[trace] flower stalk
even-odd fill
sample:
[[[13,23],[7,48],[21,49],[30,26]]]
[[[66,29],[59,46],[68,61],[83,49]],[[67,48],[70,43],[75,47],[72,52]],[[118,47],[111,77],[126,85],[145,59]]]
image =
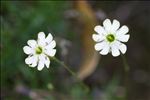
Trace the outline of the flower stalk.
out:
[[[129,88],[129,73],[130,67],[129,66],[126,58],[125,55],[121,55],[123,62],[125,74],[125,89],[126,87],[125,92],[126,100],[130,99],[129,98],[129,92],[128,94]]]
[[[123,61],[124,67],[125,72],[128,73],[130,69],[130,68],[126,59],[125,55],[121,55]]]
[[[75,72],[74,72],[65,64],[63,64],[65,63],[59,60],[55,57],[51,57],[51,59],[52,59],[64,67],[71,75],[76,76]]]
[[[55,61],[61,65],[74,77],[75,77],[76,80],[84,87],[86,92],[88,93],[89,91],[89,87],[87,85],[83,83],[83,81],[78,78],[75,72],[70,69],[66,64],[55,57],[53,57],[49,58]]]

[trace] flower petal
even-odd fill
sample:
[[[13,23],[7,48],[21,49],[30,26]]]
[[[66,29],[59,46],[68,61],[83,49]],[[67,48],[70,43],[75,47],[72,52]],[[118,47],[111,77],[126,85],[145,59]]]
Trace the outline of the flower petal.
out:
[[[34,55],[32,59],[32,64],[29,66],[33,67],[37,66],[38,60],[38,56],[36,55]]]
[[[47,68],[49,68],[50,62],[49,58],[47,56],[45,59],[45,64]]]
[[[127,50],[127,46],[126,45],[122,43],[119,47],[119,48],[123,55],[124,53],[125,55],[125,53]]]
[[[53,49],[56,45],[56,42],[53,40],[50,44],[45,47],[45,50],[46,52]]]
[[[45,50],[44,52],[49,56],[53,57],[56,53],[56,49],[51,49],[49,50]]]
[[[97,27],[96,25],[94,29],[98,34],[102,35],[106,34],[106,33],[103,27],[99,25],[97,25]]]
[[[115,57],[120,55],[119,48],[118,49],[118,44],[117,43],[113,43],[113,45],[111,45],[111,51],[113,56]]]
[[[110,49],[109,45],[107,44],[106,43],[100,52],[100,54],[105,55],[107,55]]]
[[[46,44],[45,40],[38,40],[38,45],[42,47],[44,47]]]
[[[33,53],[33,49],[32,48],[28,46],[24,46],[23,49],[24,53],[28,54],[32,54]]]
[[[37,69],[40,71],[44,68],[44,62],[40,61],[39,62]]]
[[[105,21],[104,19],[103,25],[106,31],[109,32],[111,31],[111,23],[110,19],[106,19]]]
[[[53,40],[53,36],[51,34],[50,32],[46,38],[46,42],[49,43]]]
[[[30,56],[26,58],[25,61],[26,64],[32,64],[33,62],[33,60],[34,56]]]
[[[129,30],[127,26],[125,25],[121,27],[116,33],[116,35],[123,34],[124,35],[129,32]]]
[[[43,32],[39,32],[38,35],[38,39],[42,40],[45,39],[45,33]]]
[[[111,29],[112,28],[111,30],[114,32],[117,30],[118,30],[118,29],[120,26],[120,22],[114,19],[112,25]]]
[[[27,43],[30,47],[35,48],[37,44],[38,43],[34,40],[28,40]]]
[[[46,55],[42,54],[39,56],[39,60],[38,67],[37,67],[40,72],[44,67],[45,61],[45,56]]]
[[[54,39],[50,44],[52,48],[56,47],[56,43]]]
[[[116,35],[116,39],[122,42],[127,42],[129,39],[130,35],[129,34],[125,35],[119,34],[121,35]]]
[[[99,51],[107,44],[105,43],[107,42],[103,41],[99,43],[98,42],[95,46],[95,50],[97,51]]]
[[[46,45],[45,36],[44,32],[39,32],[38,36],[38,40],[37,41],[39,46],[43,46],[42,47]]]
[[[93,34],[92,37],[94,41],[99,42],[103,40],[104,40],[104,36],[103,36],[99,34]]]

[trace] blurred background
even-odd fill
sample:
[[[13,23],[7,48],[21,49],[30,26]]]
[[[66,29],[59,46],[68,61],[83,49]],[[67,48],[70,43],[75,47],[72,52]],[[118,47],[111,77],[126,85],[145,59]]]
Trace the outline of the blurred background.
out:
[[[1,40],[0,44],[1,68],[1,100],[150,100],[150,1],[123,1],[119,2],[115,1],[100,1],[102,2],[94,1],[47,1],[5,1],[1,0],[0,18],[1,26]],[[93,27],[98,24],[102,25],[103,20],[107,18],[120,20],[121,25],[127,25],[129,29],[130,38],[127,44],[128,49],[125,55],[127,59],[130,69],[128,73],[125,72],[123,62],[121,56],[117,57],[112,57],[111,54],[104,56],[100,56],[94,49],[94,42],[91,37],[94,32]],[[67,64],[73,71],[77,73],[77,77],[81,79],[89,88],[88,93],[86,90],[76,79],[67,72],[65,68],[54,61],[52,61],[49,69],[45,68],[40,72],[35,68],[28,67],[24,61],[27,56],[23,51],[23,47],[29,39],[37,39],[37,33],[43,30],[46,34],[50,33],[54,36],[57,43],[57,52],[56,57]],[[127,99],[125,95],[127,91],[128,97]]]

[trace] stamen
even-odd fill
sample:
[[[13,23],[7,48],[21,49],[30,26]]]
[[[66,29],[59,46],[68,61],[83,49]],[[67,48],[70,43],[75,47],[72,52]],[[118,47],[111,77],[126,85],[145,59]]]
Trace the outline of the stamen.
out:
[[[115,36],[112,34],[108,34],[106,37],[107,41],[112,42],[115,40]]]
[[[42,52],[42,48],[40,46],[36,48],[36,54],[41,54]]]

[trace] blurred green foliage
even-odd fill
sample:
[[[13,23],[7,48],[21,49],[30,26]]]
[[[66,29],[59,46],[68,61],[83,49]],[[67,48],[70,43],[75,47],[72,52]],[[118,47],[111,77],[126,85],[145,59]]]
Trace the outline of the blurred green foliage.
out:
[[[50,71],[46,69],[43,70],[45,71],[39,72],[35,70],[37,69],[29,68],[26,64],[25,66],[24,60],[27,56],[24,54],[22,48],[26,45],[26,41],[29,39],[36,39],[37,33],[41,31],[43,31],[47,33],[50,32],[55,36],[55,34],[60,34],[60,32],[66,33],[65,32],[66,25],[65,23],[64,25],[65,21],[63,17],[62,18],[63,12],[68,6],[66,2],[62,1],[49,1],[45,2],[39,1],[21,1],[23,2],[15,1],[1,1],[2,5],[1,14],[2,14],[1,19],[1,66],[1,72],[2,86],[5,87],[9,86],[11,87],[18,81],[24,81],[30,86],[35,88],[36,87],[40,87],[44,86],[54,78],[54,71]],[[54,66],[53,68],[49,68],[51,69],[55,68]],[[21,79],[23,78],[24,80]]]

